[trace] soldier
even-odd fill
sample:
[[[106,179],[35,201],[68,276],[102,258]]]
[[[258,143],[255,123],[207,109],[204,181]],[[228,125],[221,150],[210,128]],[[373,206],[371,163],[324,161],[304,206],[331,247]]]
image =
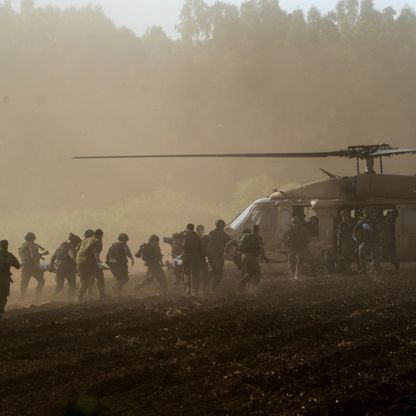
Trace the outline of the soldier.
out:
[[[242,277],[240,284],[240,289],[243,291],[247,289],[251,286],[257,286],[261,277],[261,271],[259,263],[259,257],[262,251],[261,243],[262,243],[261,237],[258,234],[259,229],[256,229],[256,234],[252,233],[250,229],[245,229],[239,239],[238,244],[238,250],[240,257]]]
[[[196,231],[202,243],[203,253],[203,258],[201,262],[200,275],[202,283],[202,288],[204,292],[208,289],[210,282],[209,265],[207,255],[208,252],[209,236],[205,234],[205,228],[203,225],[199,225],[196,227]]]
[[[93,284],[96,278],[101,299],[104,297],[104,279],[103,272],[101,268],[101,263],[100,256],[102,249],[103,230],[95,230],[94,236],[85,238],[80,244],[76,259],[77,269],[80,276],[81,284],[80,291],[78,299],[80,302],[84,300],[84,296]]]
[[[344,208],[341,212],[341,216],[336,230],[337,244],[337,250],[338,254],[342,256],[341,266],[342,270],[350,271],[351,267],[351,264],[355,258],[355,243],[353,237],[354,230],[355,226],[355,222],[351,216],[350,210]]]
[[[23,300],[25,296],[31,276],[37,281],[36,297],[39,299],[41,295],[43,287],[45,283],[44,276],[44,272],[40,265],[40,261],[45,255],[50,254],[46,251],[40,252],[41,247],[35,243],[36,237],[34,233],[28,232],[24,238],[26,240],[19,249],[19,255],[21,259],[21,275],[20,298]]]
[[[132,260],[131,261],[131,266],[134,267],[134,260],[130,249],[128,245],[129,238],[127,234],[121,233],[118,238],[117,242],[113,243],[108,252],[106,258],[106,262],[115,278],[117,282],[115,288],[118,293],[120,293],[124,285],[129,281],[128,266],[128,259]]]
[[[184,284],[184,280],[182,262],[183,264],[182,256],[183,252],[184,232],[175,233],[170,237],[164,237],[163,242],[171,246],[171,252],[172,262],[170,265],[170,267],[173,271],[175,278],[174,284],[176,288],[180,284]]]
[[[147,271],[145,280],[135,287],[137,291],[146,286],[150,284],[155,280],[157,281],[160,287],[162,293],[164,296],[167,292],[167,288],[166,279],[163,269],[163,256],[161,252],[159,244],[160,240],[157,235],[153,235],[149,238],[149,242],[141,245],[139,249],[135,255],[135,257],[140,258],[144,261],[147,268]]]
[[[291,277],[296,281],[300,277],[303,271],[302,268],[304,259],[307,252],[309,240],[310,237],[308,232],[302,224],[298,217],[294,217],[291,221],[289,230],[284,234],[283,238],[283,242],[287,247],[289,252],[288,257],[289,269]]]
[[[218,220],[215,224],[216,227],[215,230],[211,231],[209,235],[208,252],[208,257],[209,263],[211,267],[213,280],[212,285],[213,290],[216,290],[223,277],[224,265],[224,257],[225,249],[227,245],[231,238],[224,230],[225,226],[225,222],[222,220]]]
[[[370,208],[363,209],[363,217],[356,225],[354,229],[353,238],[357,242],[360,268],[363,273],[367,273],[367,257],[371,256],[374,268],[378,275],[380,272],[380,258],[381,236],[381,230],[380,225],[376,218],[376,213],[374,209]]]
[[[11,277],[12,275],[10,269],[12,267],[16,269],[20,269],[20,264],[14,255],[8,251],[8,241],[2,240],[0,243],[0,316],[4,313],[4,309],[7,303],[8,296],[10,295],[10,284],[13,282]]]
[[[396,221],[398,217],[398,211],[394,209],[387,212],[387,214],[383,217],[382,226],[382,256],[383,260],[390,262],[394,267],[397,273],[400,269],[400,263],[397,255],[396,244]]]
[[[253,234],[257,240],[259,248],[259,252],[258,256],[262,258],[267,264],[269,261],[266,255],[265,250],[264,243],[263,239],[260,234],[260,226],[258,225],[254,225],[253,228]]]
[[[51,259],[50,266],[50,271],[56,273],[56,288],[54,292],[54,297],[58,295],[62,290],[66,279],[68,282],[68,299],[72,299],[75,293],[76,287],[76,262],[77,248],[81,242],[80,238],[74,234],[70,233],[68,240],[62,243],[55,252]]]
[[[205,255],[201,239],[195,231],[195,226],[192,224],[188,224],[186,230],[183,249],[183,263],[186,288],[186,294],[190,295],[193,290],[195,295],[197,295],[199,290],[201,265]]]

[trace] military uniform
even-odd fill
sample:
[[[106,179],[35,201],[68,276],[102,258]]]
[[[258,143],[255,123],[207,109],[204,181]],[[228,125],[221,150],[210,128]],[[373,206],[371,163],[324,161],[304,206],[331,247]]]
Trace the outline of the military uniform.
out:
[[[356,250],[355,243],[353,238],[353,234],[355,225],[353,218],[349,215],[342,216],[340,221],[337,227],[336,233],[337,239],[337,250],[338,254],[342,256],[343,260],[341,264],[342,267],[349,269],[351,264],[355,257]]]
[[[200,224],[197,228],[197,233],[201,240],[202,244],[203,253],[203,257],[201,261],[200,274],[200,278],[202,285],[203,291],[207,290],[210,284],[210,278],[208,258],[207,256],[208,254],[209,236],[204,234],[206,228]]]
[[[20,264],[14,255],[7,251],[7,247],[1,247],[0,250],[0,315],[4,313],[4,309],[7,303],[7,300],[10,294],[11,273],[10,269],[12,267],[16,269],[20,269]]]
[[[247,232],[242,234],[238,242],[238,252],[240,255],[242,277],[240,284],[240,289],[244,290],[251,286],[257,286],[262,275],[259,263],[259,258],[262,249],[261,244],[262,240],[260,236]]]
[[[94,236],[86,238],[80,244],[76,259],[77,270],[80,277],[81,284],[79,296],[79,300],[82,301],[86,293],[91,288],[96,278],[100,294],[100,295],[104,296],[104,281],[103,272],[99,267],[99,256],[102,250],[102,240]]]
[[[231,238],[223,229],[218,229],[218,228],[210,232],[209,237],[209,241],[207,251],[209,264],[211,268],[212,272],[212,286],[214,290],[217,288],[223,277],[225,260],[224,261],[224,257],[225,249]]]
[[[201,239],[195,231],[188,230],[185,235],[183,250],[183,265],[185,278],[185,282],[187,289],[187,294],[190,294],[192,289],[197,294],[200,287],[200,282],[201,264],[206,255],[203,246]]]
[[[31,276],[37,281],[36,296],[40,297],[45,283],[44,276],[44,272],[40,266],[41,254],[37,245],[32,241],[27,240],[19,247],[19,254],[21,261],[21,275],[20,296],[22,300],[25,296],[29,283]]]
[[[126,242],[120,240],[114,243],[113,243],[108,252],[106,258],[106,262],[108,265],[117,282],[116,288],[120,292],[124,285],[128,283],[129,279],[128,266],[128,259],[134,260],[130,249]]]
[[[80,241],[79,237],[77,237],[71,234],[69,240],[68,240],[61,244],[55,252],[51,259],[50,270],[56,272],[56,283],[57,285],[54,294],[55,297],[61,292],[64,286],[65,280],[68,280],[68,298],[72,299],[75,293],[76,287],[76,257],[77,253],[76,248]]]
[[[283,241],[287,246],[288,250],[288,260],[289,270],[292,278],[296,279],[302,274],[303,270],[303,263],[305,256],[307,252],[307,248],[310,237],[309,233],[301,223],[292,220],[292,224],[290,229],[284,234]]]
[[[167,237],[163,238],[163,242],[171,246],[171,256],[173,261],[172,264],[172,268],[175,279],[174,285],[177,286],[180,284],[184,284],[184,276],[182,262],[183,264],[182,257],[183,251],[184,234],[183,232],[179,233],[174,233],[171,238]]]
[[[381,236],[381,230],[379,222],[375,219],[366,216],[356,224],[354,231],[354,238],[357,242],[358,246],[358,252],[361,272],[367,272],[367,259],[369,256],[372,258],[375,271],[378,273],[380,272],[380,258]]]
[[[144,281],[136,287],[136,290],[140,290],[141,288],[146,286],[150,284],[155,280],[157,281],[163,294],[166,294],[167,290],[167,286],[165,274],[164,275],[162,260],[163,262],[163,257],[158,243],[159,239],[152,239],[152,236],[148,243],[141,245],[135,256],[142,259],[145,263],[147,269],[146,277]]]

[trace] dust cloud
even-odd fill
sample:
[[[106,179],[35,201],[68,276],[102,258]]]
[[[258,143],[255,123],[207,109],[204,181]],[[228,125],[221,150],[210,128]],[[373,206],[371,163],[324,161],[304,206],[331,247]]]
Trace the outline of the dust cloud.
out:
[[[314,9],[305,15],[299,11],[288,14],[274,1],[249,1],[239,8],[220,1],[209,8],[203,1],[185,2],[179,27],[181,38],[173,41],[158,27],[151,28],[143,37],[138,37],[126,28],[117,28],[99,8],[66,9],[36,8],[30,0],[25,0],[20,11],[15,11],[6,0],[0,6],[0,181],[2,192],[0,234],[16,243],[27,230],[36,231],[44,244],[58,244],[71,230],[80,233],[87,227],[102,227],[112,239],[119,231],[127,231],[144,240],[150,232],[171,232],[190,221],[211,223],[217,216],[229,219],[254,198],[262,196],[283,184],[321,179],[320,166],[340,174],[353,174],[355,166],[348,161],[330,160],[315,161],[255,160],[146,160],[74,161],[72,156],[152,153],[306,151],[329,150],[353,144],[389,142],[394,145],[414,145],[415,117],[416,16],[411,9],[377,11],[370,1],[355,2],[342,1],[327,16]],[[414,173],[410,157],[387,162],[386,171]]]

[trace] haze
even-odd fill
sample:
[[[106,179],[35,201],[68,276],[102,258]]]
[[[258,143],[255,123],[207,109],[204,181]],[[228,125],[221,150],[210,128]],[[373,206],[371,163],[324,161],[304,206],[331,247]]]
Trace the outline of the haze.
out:
[[[135,31],[137,34],[142,35],[150,27],[156,25],[162,26],[171,36],[178,36],[174,26],[178,23],[180,10],[185,0],[80,0],[35,0],[35,5],[41,7],[49,5],[56,7],[79,7],[91,5],[100,5],[108,16],[118,25],[128,27]],[[335,0],[280,0],[279,3],[282,8],[288,11],[292,11],[297,8],[301,8],[307,11],[314,5],[323,11],[328,11],[334,7]],[[397,11],[406,5],[415,6],[415,0],[376,0],[375,4],[377,8],[382,9],[389,6],[393,6]],[[232,0],[228,2],[239,6],[242,0]],[[13,0],[12,2],[17,8],[20,4],[20,0]],[[213,4],[216,0],[208,0],[206,4]]]
[[[115,1],[104,3],[106,15],[93,8],[62,9],[34,7],[26,0],[18,13],[6,4],[0,7],[0,182],[2,191],[0,232],[17,246],[26,231],[34,231],[45,244],[56,245],[71,231],[81,234],[86,227],[102,227],[110,240],[121,231],[131,233],[133,245],[146,239],[153,232],[165,234],[175,231],[190,221],[210,225],[218,216],[229,220],[254,199],[266,195],[275,187],[323,178],[320,166],[342,175],[355,173],[355,164],[345,160],[293,161],[162,160],[96,161],[73,161],[71,156],[95,154],[130,154],[160,152],[215,152],[329,150],[353,144],[386,142],[404,146],[414,145],[415,119],[416,16],[412,10],[379,12],[366,0],[361,11],[343,2],[335,14],[284,12],[272,0],[241,8],[221,3],[214,8],[204,8],[197,18],[183,19],[177,41],[170,39],[160,30],[154,29],[142,37],[115,25],[108,15],[121,24],[120,16],[133,16],[136,9],[127,7],[133,2],[124,1],[122,9],[114,9]],[[170,1],[142,25],[179,21],[179,5]],[[406,157],[387,161],[386,171],[414,173],[414,159]],[[141,2],[142,9],[156,2]]]

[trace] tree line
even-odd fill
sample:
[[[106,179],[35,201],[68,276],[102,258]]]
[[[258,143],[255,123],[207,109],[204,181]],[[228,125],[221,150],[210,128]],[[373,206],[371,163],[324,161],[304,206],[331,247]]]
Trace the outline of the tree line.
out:
[[[125,28],[119,28],[97,7],[72,8],[63,10],[54,7],[36,8],[32,0],[23,0],[19,12],[7,0],[0,5],[0,149],[2,153],[0,184],[6,187],[12,170],[17,190],[10,189],[11,198],[3,204],[3,209],[16,206],[16,198],[24,188],[27,198],[36,202],[38,207],[71,206],[104,204],[116,198],[137,193],[137,187],[146,191],[162,186],[191,192],[198,198],[224,196],[241,178],[266,174],[280,182],[301,180],[312,171],[307,162],[299,164],[295,172],[287,162],[200,162],[126,163],[113,168],[103,164],[74,166],[68,157],[75,154],[152,152],[317,150],[337,148],[343,145],[389,141],[393,144],[413,145],[416,125],[416,14],[411,8],[378,10],[372,0],[342,0],[328,13],[323,14],[316,8],[286,12],[276,0],[252,0],[243,2],[240,7],[221,1],[210,6],[202,0],[186,0],[179,17],[178,39],[169,38],[161,27],[151,27],[142,37]],[[411,167],[410,158],[391,166],[403,170]],[[54,198],[46,201],[40,189],[43,184]],[[16,170],[16,160],[24,167]]]

